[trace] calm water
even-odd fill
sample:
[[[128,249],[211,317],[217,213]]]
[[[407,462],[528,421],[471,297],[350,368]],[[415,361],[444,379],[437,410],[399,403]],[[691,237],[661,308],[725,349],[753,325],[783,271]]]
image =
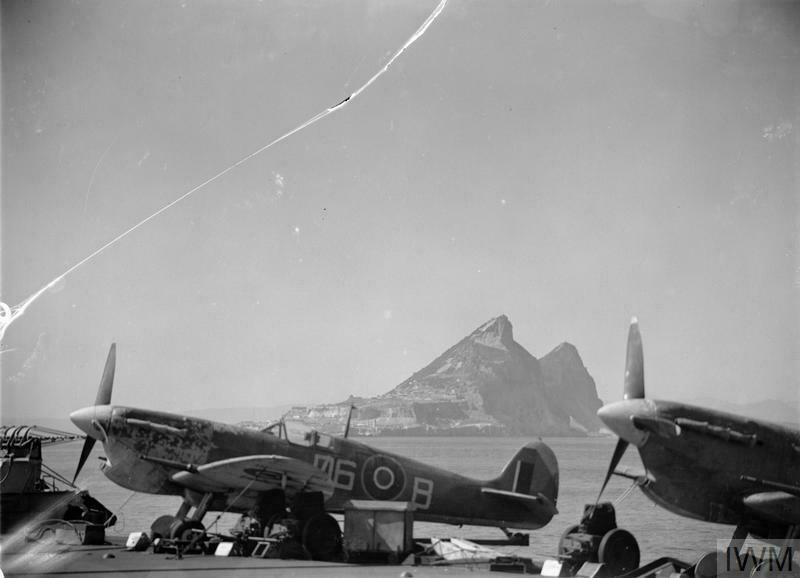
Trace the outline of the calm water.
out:
[[[551,438],[545,440],[556,453],[560,468],[559,513],[545,528],[531,533],[531,546],[526,548],[501,548],[525,556],[553,555],[556,551],[559,537],[568,526],[578,523],[585,503],[594,502],[616,441],[610,438]],[[701,553],[715,549],[717,539],[730,539],[732,527],[709,524],[679,517],[656,506],[637,489],[617,505],[617,524],[632,532],[639,542],[644,561],[667,555],[690,561],[696,559]],[[519,438],[371,438],[362,440],[375,447],[410,457],[473,477],[486,479],[495,477],[517,450],[530,440]],[[179,498],[136,494],[115,485],[101,474],[96,456],[102,455],[102,449],[98,443],[79,479],[79,484],[118,515],[119,520],[111,533],[122,535],[135,531],[148,531],[153,520],[161,514],[174,514],[180,502]],[[416,523],[415,536],[446,536],[499,538],[503,535],[497,529],[476,527],[457,527],[428,523]],[[80,450],[80,442],[44,448],[45,463],[71,480]],[[628,480],[613,476],[603,498],[614,502],[629,486]],[[638,454],[630,448],[621,465],[641,470]],[[238,516],[227,514],[218,521],[216,531],[227,532]],[[208,525],[217,518],[217,513],[211,512],[203,520]]]

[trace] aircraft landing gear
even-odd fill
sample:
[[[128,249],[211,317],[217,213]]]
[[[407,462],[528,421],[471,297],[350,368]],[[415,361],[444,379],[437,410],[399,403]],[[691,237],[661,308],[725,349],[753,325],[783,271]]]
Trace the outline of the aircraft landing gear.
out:
[[[205,534],[205,527],[199,520],[175,520],[170,527],[170,536],[172,539],[184,541],[188,542],[194,539],[195,535],[199,532],[201,535]]]
[[[339,560],[342,556],[342,533],[338,521],[324,510],[324,495],[320,492],[310,492],[298,494],[287,509],[283,492],[265,495],[255,509],[248,514],[248,519],[258,520],[251,524],[244,524],[241,530],[242,537],[256,531],[277,544],[274,553],[275,557],[309,559],[328,561]],[[202,549],[206,532],[202,520],[214,496],[210,493],[200,495],[187,492],[175,516],[165,515],[156,519],[151,526],[151,535],[156,553],[164,547],[176,547],[180,553],[190,549]],[[189,513],[194,506],[194,513]]]
[[[342,535],[338,522],[329,514],[322,512],[314,515],[305,521],[302,532],[302,544],[314,560],[333,560],[340,556],[342,551]]]
[[[774,542],[777,547],[768,551],[766,558],[759,558],[752,550],[749,554],[744,551],[745,541],[750,533],[750,527],[740,524],[735,529],[727,548],[727,552],[710,551],[700,556],[693,566],[693,577],[698,578],[714,578],[720,575],[764,577],[769,576],[797,576],[796,572],[791,571],[792,565],[791,561],[795,551],[792,547],[792,541],[800,537],[800,526],[790,525],[784,528],[770,529],[767,525],[756,529],[756,535]],[[723,564],[734,564],[734,571],[723,568],[721,573],[717,565],[723,560]],[[783,567],[784,563],[789,567],[786,572]],[[784,533],[781,540],[781,529]],[[766,552],[762,549],[762,556]]]
[[[175,516],[163,515],[156,519],[151,526],[151,537],[155,545],[157,539],[161,540],[170,539],[186,544],[188,548],[201,548],[205,537],[205,529],[202,520],[213,497],[212,493],[203,494],[199,501],[187,493]],[[193,506],[196,510],[189,516],[189,512]]]
[[[278,555],[282,558],[310,558],[316,560],[330,561],[339,559],[342,554],[342,534],[338,522],[324,510],[324,496],[320,493],[306,493],[297,495],[288,511],[273,515],[264,525],[264,537],[279,540]]]
[[[585,506],[583,517],[580,524],[567,528],[559,542],[559,557],[571,566],[577,571],[584,562],[602,563],[615,577],[638,568],[640,560],[640,551],[634,536],[629,532],[617,527],[613,505],[606,502],[597,504],[589,504]]]

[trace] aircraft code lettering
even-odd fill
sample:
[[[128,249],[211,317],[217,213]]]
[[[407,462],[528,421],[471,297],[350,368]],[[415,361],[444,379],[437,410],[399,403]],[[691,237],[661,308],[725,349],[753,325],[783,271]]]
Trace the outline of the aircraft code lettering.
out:
[[[434,482],[429,479],[414,477],[413,490],[411,501],[421,509],[428,509],[432,500],[434,486]]]
[[[334,472],[333,482],[336,487],[349,491],[353,489],[355,480],[355,472],[357,465],[355,461],[340,459],[336,461],[336,466]]]
[[[334,487],[348,491],[352,490],[355,482],[355,472],[357,465],[355,461],[343,459],[336,459],[332,456],[324,454],[315,454],[314,459],[314,466],[323,471],[333,483]]]

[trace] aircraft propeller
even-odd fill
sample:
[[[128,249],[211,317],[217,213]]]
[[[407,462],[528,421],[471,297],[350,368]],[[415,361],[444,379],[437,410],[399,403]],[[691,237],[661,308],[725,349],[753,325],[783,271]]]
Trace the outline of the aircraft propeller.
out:
[[[116,344],[112,343],[109,351],[94,406],[106,405],[110,404],[113,386],[116,358]],[[87,436],[83,445],[77,468],[73,480],[74,483],[93,448],[97,439],[91,436]]]
[[[623,395],[623,399],[644,399],[645,395],[642,340],[638,325],[638,320],[635,316],[631,321],[629,332],[627,345],[625,375]]]
[[[645,395],[642,340],[638,325],[638,320],[635,316],[631,321],[628,338],[627,347],[623,395],[623,400],[644,399]],[[596,501],[598,503],[607,484],[629,445],[628,441],[620,437],[616,445],[606,474]]]

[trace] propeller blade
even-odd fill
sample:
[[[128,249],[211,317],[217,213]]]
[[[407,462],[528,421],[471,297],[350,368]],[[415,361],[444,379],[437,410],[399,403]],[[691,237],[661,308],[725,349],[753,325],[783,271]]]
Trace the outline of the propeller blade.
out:
[[[112,343],[110,347],[94,406],[109,405],[111,400],[115,370],[116,360],[116,343]],[[94,446],[96,442],[95,438],[91,436],[87,436],[84,443],[73,480],[73,485],[77,478]]]
[[[110,404],[114,378],[116,357],[116,343],[112,343],[110,348],[98,391],[95,405],[106,405]]]
[[[598,503],[607,484],[625,452],[629,444],[630,443],[620,438],[614,450],[609,467],[599,493],[596,502]]]
[[[637,319],[635,316],[631,322],[628,339],[627,347],[623,399],[643,399],[645,395],[642,342]]]
[[[73,480],[73,484],[74,484],[81,470],[88,458],[93,448],[96,441],[92,436],[87,436],[83,445],[77,468]]]

